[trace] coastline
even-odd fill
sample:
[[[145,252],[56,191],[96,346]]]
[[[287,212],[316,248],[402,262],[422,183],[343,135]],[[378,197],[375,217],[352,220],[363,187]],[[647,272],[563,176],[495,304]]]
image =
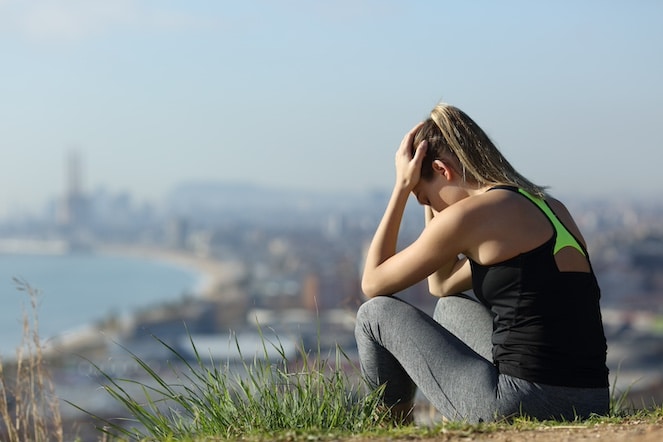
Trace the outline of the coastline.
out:
[[[230,261],[220,261],[212,258],[198,256],[190,252],[182,251],[151,246],[135,245],[112,244],[95,247],[94,252],[100,254],[141,259],[159,262],[192,271],[200,275],[200,279],[194,290],[194,295],[204,297],[212,297],[218,294],[219,288],[232,284],[237,281],[242,274],[242,267],[239,263]]]
[[[229,261],[221,261],[207,257],[198,256],[191,252],[174,250],[160,247],[126,244],[100,244],[88,250],[91,255],[124,258],[161,264],[191,273],[194,279],[188,294],[194,298],[205,299],[232,299],[237,292],[231,288],[244,276],[244,268],[239,262]],[[103,329],[104,316],[84,321],[55,332],[42,332],[40,337],[43,341],[45,353],[51,355],[64,351],[81,348],[103,348],[108,337],[104,334],[113,334],[112,330]],[[16,336],[12,336],[10,340],[16,342],[16,346],[10,345],[0,349],[0,359],[10,360],[14,359],[16,351],[22,344],[24,336],[17,328]],[[67,255],[67,251],[48,249],[44,250],[36,247],[28,250],[22,249],[20,255]],[[121,328],[132,325],[134,312],[126,316],[114,325]],[[14,255],[13,249],[0,250],[8,255]]]
[[[194,289],[194,294],[202,296],[213,296],[218,288],[235,281],[243,274],[243,267],[238,262],[228,261],[221,261],[208,257],[203,257],[187,251],[148,245],[122,244],[95,244],[88,250],[96,254],[140,259],[158,262],[182,268],[200,275],[200,280]],[[11,255],[65,255],[70,253],[68,242],[62,240],[43,240],[0,238],[0,254]]]

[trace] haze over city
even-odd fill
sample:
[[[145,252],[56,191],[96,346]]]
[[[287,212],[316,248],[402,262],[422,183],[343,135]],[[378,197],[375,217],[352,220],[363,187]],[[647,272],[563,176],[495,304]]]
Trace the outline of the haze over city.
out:
[[[393,180],[393,154],[404,133],[440,101],[452,102],[470,114],[493,138],[513,164],[528,177],[562,194],[652,196],[660,186],[661,143],[663,56],[663,3],[656,1],[502,1],[331,1],[160,2],[79,0],[65,2],[0,0],[0,51],[3,55],[0,89],[0,140],[3,154],[0,217],[38,210],[47,200],[64,193],[66,152],[80,151],[86,189],[102,187],[157,202],[180,182],[205,180],[245,182],[296,189],[359,191],[388,188]]]

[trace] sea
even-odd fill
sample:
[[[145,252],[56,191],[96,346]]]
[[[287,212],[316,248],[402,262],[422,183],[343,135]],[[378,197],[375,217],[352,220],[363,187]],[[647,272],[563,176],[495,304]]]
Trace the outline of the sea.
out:
[[[205,276],[191,268],[185,268],[165,262],[133,257],[88,253],[72,254],[0,254],[0,357],[14,356],[23,339],[24,318],[28,317],[32,321],[36,313],[39,336],[44,340],[72,332],[113,315],[118,316],[130,315],[139,310],[149,309],[153,305],[178,300],[197,291]],[[36,294],[36,309],[32,307],[32,300],[25,290],[25,284],[29,285]]]

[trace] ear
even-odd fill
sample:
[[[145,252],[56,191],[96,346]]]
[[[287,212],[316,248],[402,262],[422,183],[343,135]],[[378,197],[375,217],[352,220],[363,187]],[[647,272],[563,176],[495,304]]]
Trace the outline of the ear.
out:
[[[448,164],[441,160],[437,159],[433,161],[432,165],[434,172],[443,176],[444,176],[447,181],[451,181],[453,177],[454,172],[453,171]]]

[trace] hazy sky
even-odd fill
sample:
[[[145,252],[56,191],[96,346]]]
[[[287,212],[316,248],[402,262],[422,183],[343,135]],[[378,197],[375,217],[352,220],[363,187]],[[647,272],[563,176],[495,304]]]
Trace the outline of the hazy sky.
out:
[[[129,191],[139,199],[159,199],[178,182],[193,180],[246,181],[283,187],[340,190],[390,189],[393,179],[393,155],[404,133],[441,100],[455,104],[471,115],[490,135],[520,172],[558,193],[659,195],[662,179],[663,67],[663,2],[656,0],[490,1],[290,0],[276,1],[0,0],[0,142],[1,150],[0,215],[38,209],[49,199],[65,191],[64,163],[67,151],[76,147],[82,154],[86,190],[104,187],[113,192]]]

